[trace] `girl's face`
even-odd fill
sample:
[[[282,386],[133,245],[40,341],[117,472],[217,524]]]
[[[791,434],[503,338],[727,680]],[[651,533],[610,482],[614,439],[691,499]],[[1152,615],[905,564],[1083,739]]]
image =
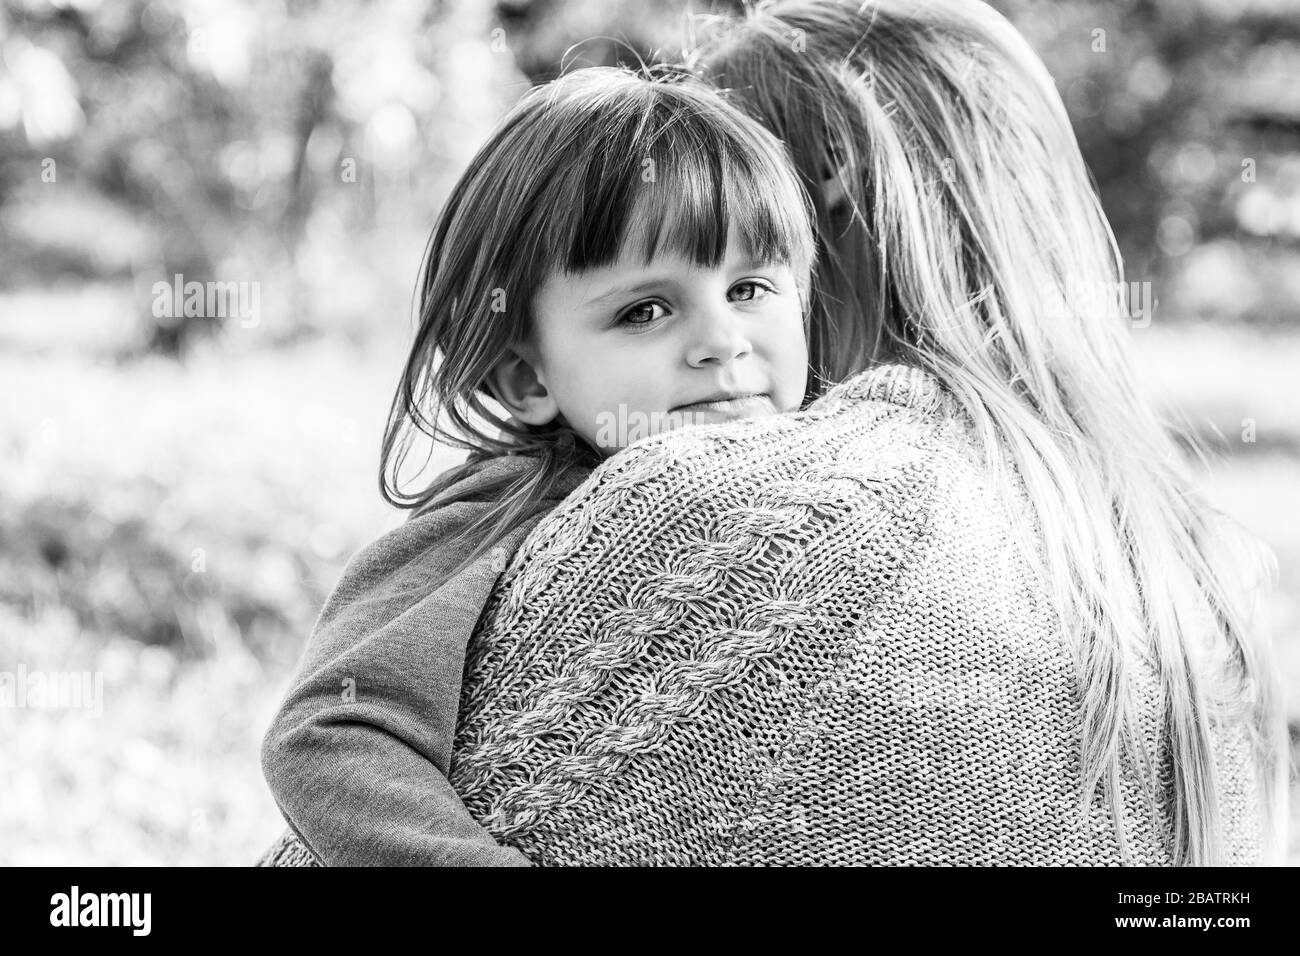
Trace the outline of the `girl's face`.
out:
[[[541,425],[561,414],[567,424],[608,456],[636,439],[685,425],[764,416],[797,409],[803,399],[808,372],[808,356],[798,283],[789,265],[750,261],[732,228],[724,262],[714,268],[698,266],[675,255],[658,256],[646,266],[643,256],[626,251],[614,264],[575,275],[552,274],[534,299],[535,336],[524,357],[536,375],[530,419]]]

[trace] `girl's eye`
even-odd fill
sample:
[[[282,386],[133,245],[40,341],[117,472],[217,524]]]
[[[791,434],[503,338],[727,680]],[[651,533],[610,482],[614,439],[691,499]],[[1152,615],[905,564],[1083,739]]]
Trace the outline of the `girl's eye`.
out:
[[[645,326],[651,324],[667,313],[662,304],[656,301],[646,301],[632,306],[620,314],[618,323],[634,326]]]
[[[768,284],[754,280],[743,280],[732,287],[728,294],[736,301],[754,301],[762,298],[774,291]]]

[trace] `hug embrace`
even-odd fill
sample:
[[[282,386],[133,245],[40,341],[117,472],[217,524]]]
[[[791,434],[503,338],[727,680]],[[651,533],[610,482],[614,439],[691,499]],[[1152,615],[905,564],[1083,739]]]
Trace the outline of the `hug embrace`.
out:
[[[788,0],[709,22],[683,65],[653,70],[580,69],[529,92],[499,125],[450,194],[426,250],[419,280],[419,323],[383,440],[381,486],[410,519],[354,556],[323,610],[261,751],[265,776],[291,829],[263,858],[264,865],[1124,865],[1262,864],[1281,861],[1288,770],[1280,689],[1258,609],[1272,569],[1268,552],[1207,504],[1133,373],[1122,263],[1051,76],[1012,25],[978,0]],[[435,477],[413,476],[403,463],[430,440],[468,452],[464,463]]]

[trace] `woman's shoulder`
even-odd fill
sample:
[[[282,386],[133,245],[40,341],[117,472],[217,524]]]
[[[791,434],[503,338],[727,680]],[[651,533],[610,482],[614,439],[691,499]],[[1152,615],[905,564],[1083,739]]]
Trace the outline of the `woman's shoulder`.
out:
[[[914,411],[927,416],[940,415],[954,408],[954,401],[934,374],[920,368],[904,364],[883,364],[862,371],[831,388],[810,407],[814,409],[838,408],[848,404],[879,402]]]
[[[601,547],[660,547],[668,531],[707,528],[718,539],[751,533],[769,534],[806,510],[856,521],[880,531],[907,526],[914,540],[917,522],[934,509],[960,508],[964,496],[983,502],[979,458],[956,404],[930,373],[903,366],[886,366],[854,376],[801,412],[679,429],[642,439],[609,458],[535,528],[525,544],[521,559],[538,559],[546,566]]]
[[[610,458],[529,533],[504,580],[521,587],[560,594],[585,582],[585,574],[610,563],[660,569],[694,548],[725,565],[770,539],[778,551],[797,547],[830,560],[829,541],[843,540],[854,556],[842,555],[841,569],[874,563],[925,570],[925,581],[940,590],[949,588],[948,579],[968,578],[971,564],[1011,561],[1002,544],[1013,539],[1033,541],[1027,510],[1017,515],[1004,485],[1010,478],[988,468],[958,402],[927,372],[902,365],[869,370],[839,385],[802,412],[759,419],[696,426],[643,439]],[[886,577],[900,588],[917,579],[912,573]],[[1032,581],[1018,573],[1007,578],[1032,590]]]
[[[835,386],[809,407],[808,412],[827,419],[845,419],[861,423],[862,439],[854,448],[864,458],[885,461],[902,458],[915,470],[926,474],[934,488],[933,506],[949,510],[993,512],[1002,522],[1017,522],[1029,519],[1023,486],[1015,467],[999,446],[986,444],[964,406],[933,372],[912,366],[891,363],[866,370]],[[1016,514],[1006,514],[1008,504]]]
[[[585,528],[595,519],[591,514],[617,512],[631,520],[665,508],[688,508],[705,500],[719,506],[754,507],[756,498],[774,501],[787,494],[799,494],[797,486],[823,485],[826,477],[871,482],[878,488],[901,483],[914,492],[928,479],[975,460],[974,446],[955,401],[929,372],[906,366],[894,365],[870,369],[838,385],[802,411],[767,417],[701,425],[660,433],[634,442],[592,471],[547,520],[552,524],[563,522],[568,514],[581,511]]]

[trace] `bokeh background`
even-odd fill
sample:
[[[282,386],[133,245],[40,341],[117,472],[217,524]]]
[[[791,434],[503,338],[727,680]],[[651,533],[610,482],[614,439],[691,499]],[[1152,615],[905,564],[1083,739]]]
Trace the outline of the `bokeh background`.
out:
[[[0,706],[0,864],[249,864],[282,828],[259,771],[257,747],[320,605],[351,552],[401,521],[377,494],[378,445],[384,416],[407,345],[417,260],[444,194],[498,117],[522,92],[560,67],[678,57],[688,28],[683,3],[664,0],[337,0],[0,0],[0,669],[102,674],[102,713]],[[1150,327],[1135,330],[1144,386],[1210,454],[1201,471],[1213,499],[1273,546],[1281,571],[1271,607],[1295,739],[1300,730],[1300,83],[1300,3],[1295,0],[1133,0],[1129,3],[997,0],[1053,71],[1126,257],[1130,281],[1151,283],[1159,302]],[[257,310],[215,318],[156,315],[154,284],[183,281],[249,283]]]

